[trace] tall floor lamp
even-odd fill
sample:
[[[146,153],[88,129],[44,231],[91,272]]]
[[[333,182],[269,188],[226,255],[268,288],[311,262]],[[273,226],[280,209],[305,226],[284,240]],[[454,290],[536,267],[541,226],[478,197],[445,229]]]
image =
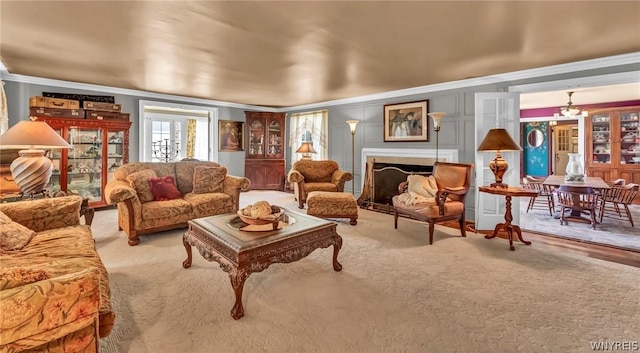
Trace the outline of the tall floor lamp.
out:
[[[352,137],[352,142],[351,146],[352,154],[352,194],[356,195],[355,194],[355,137],[356,127],[359,122],[358,120],[350,120],[345,122],[350,126],[350,130]]]
[[[30,117],[30,121],[20,121],[0,136],[0,149],[20,149],[18,158],[13,161],[10,166],[11,173],[22,194],[32,196],[38,193],[44,192],[47,184],[48,184],[53,171],[53,165],[50,159],[45,156],[45,149],[71,148],[71,146],[54,130],[45,122],[37,121],[35,117]]]
[[[436,134],[436,163],[438,160],[438,154],[439,144],[438,137],[440,129],[440,123],[441,119],[447,114],[444,112],[433,112],[427,114],[433,119],[434,125],[434,130]]]

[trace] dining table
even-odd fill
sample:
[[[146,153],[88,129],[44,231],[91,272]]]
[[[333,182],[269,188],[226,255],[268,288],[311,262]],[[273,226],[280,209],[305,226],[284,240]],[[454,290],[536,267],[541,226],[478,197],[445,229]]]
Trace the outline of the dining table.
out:
[[[559,187],[564,185],[574,187],[590,187],[594,189],[608,189],[611,187],[600,177],[585,177],[584,181],[578,182],[573,181],[569,182],[565,181],[565,175],[549,175],[543,183],[543,185]]]
[[[604,189],[608,189],[611,187],[600,177],[592,177],[586,176],[583,181],[573,181],[567,182],[564,175],[549,175],[542,184],[545,185],[557,188],[564,186],[568,186],[576,188],[585,188],[585,192],[588,188],[591,190]],[[582,213],[578,210],[571,210],[571,217],[577,219],[582,219]],[[576,195],[573,200],[573,204],[577,205],[580,203],[580,199],[579,195]],[[556,211],[554,218],[558,219],[561,215]]]

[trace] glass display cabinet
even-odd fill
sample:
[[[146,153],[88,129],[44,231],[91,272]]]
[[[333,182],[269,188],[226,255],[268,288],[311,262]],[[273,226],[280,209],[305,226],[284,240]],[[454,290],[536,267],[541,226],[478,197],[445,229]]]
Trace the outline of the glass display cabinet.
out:
[[[606,182],[622,178],[628,183],[640,183],[640,106],[609,108],[591,112],[590,116],[586,118],[586,157],[585,171],[588,176],[602,177]]]
[[[108,205],[104,197],[104,188],[107,182],[112,179],[115,169],[128,162],[129,131],[132,122],[123,120],[71,119],[40,116],[36,115],[37,119],[46,122],[74,147],[67,150],[53,150],[48,152],[48,156],[52,160],[54,168],[50,186],[50,191],[68,191],[78,194],[89,201],[89,206],[96,208],[103,207]]]
[[[249,127],[245,132],[248,145],[246,149],[245,164],[245,176],[251,180],[252,189],[259,190],[284,190],[285,178],[285,113],[278,113],[246,111],[246,122]]]

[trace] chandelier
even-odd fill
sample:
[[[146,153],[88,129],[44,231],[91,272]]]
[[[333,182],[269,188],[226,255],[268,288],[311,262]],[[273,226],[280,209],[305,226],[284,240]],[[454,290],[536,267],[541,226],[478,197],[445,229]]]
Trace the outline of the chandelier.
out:
[[[574,117],[580,114],[584,117],[588,116],[588,111],[582,111],[581,113],[581,109],[573,105],[571,98],[574,92],[568,92],[569,100],[566,106],[561,107],[560,110],[561,114],[565,117],[569,118],[570,117]],[[559,116],[556,112],[555,117]]]

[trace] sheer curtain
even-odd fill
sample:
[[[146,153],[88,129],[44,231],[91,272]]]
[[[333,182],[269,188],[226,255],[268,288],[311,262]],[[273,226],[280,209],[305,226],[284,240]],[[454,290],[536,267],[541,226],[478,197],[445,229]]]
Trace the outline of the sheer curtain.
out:
[[[303,141],[310,141],[317,153],[310,155],[312,160],[325,160],[328,156],[328,110],[315,111],[290,114],[290,132],[289,145],[291,152],[291,163],[294,163],[302,158],[302,154],[296,152]]]
[[[4,81],[0,81],[0,134],[1,134],[8,130],[8,116],[7,99],[5,94],[4,85],[5,85]]]

